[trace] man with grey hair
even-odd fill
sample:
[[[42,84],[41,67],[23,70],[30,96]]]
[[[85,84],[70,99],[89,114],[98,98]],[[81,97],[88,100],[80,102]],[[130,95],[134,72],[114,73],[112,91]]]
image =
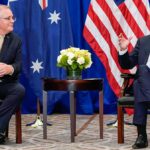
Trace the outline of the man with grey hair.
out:
[[[13,14],[9,7],[4,5],[0,5],[0,98],[1,102],[0,109],[0,144],[3,144],[5,141],[5,131],[9,123],[11,117],[19,105],[20,104],[25,92],[24,88],[18,81],[19,74],[21,69],[21,41],[19,37],[13,32],[14,18]]]

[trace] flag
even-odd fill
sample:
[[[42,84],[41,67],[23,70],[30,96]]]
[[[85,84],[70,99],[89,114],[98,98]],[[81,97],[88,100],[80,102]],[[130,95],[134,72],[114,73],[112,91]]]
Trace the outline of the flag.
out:
[[[7,2],[9,1],[5,0],[1,0],[0,3],[1,4],[7,5]]]
[[[141,37],[150,33],[150,20],[149,16],[150,12],[149,4],[148,0],[130,0],[120,1],[123,2],[118,5],[116,4],[114,0],[91,0],[88,11],[83,32],[84,37],[103,64],[105,68],[108,81],[110,86],[114,92],[117,96],[120,96],[120,91],[123,83],[123,79],[120,76],[122,72],[126,71],[135,72],[135,68],[134,70],[122,70],[118,62],[118,53],[117,51],[119,50],[118,39],[119,34],[122,33],[127,38],[133,37],[130,43],[129,48],[129,52],[134,47],[137,41],[137,38]]]
[[[53,77],[61,79],[65,77],[65,72],[60,68],[56,67],[57,61],[57,57],[61,49],[69,48],[69,46],[73,46],[73,42],[72,33],[69,15],[68,11],[67,0],[13,0],[9,0],[8,3],[12,10],[15,17],[14,31],[19,34],[22,40],[23,46],[22,55],[23,63],[22,72],[25,77],[29,83],[29,85],[35,96],[39,99],[42,105],[42,82],[41,77]],[[49,114],[53,111],[56,101],[65,94],[64,92],[57,94],[54,92],[50,92],[48,98],[49,96],[48,104]]]

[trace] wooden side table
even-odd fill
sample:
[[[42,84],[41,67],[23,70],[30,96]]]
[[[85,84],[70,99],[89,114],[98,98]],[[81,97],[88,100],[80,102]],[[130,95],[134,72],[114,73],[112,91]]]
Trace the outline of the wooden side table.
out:
[[[48,78],[43,78],[43,138],[46,139],[47,139],[47,92],[50,91],[68,91],[70,95],[70,118],[71,136],[71,142],[75,142],[75,136],[81,132],[84,128],[85,127],[81,127],[76,133],[76,105],[75,92],[78,91],[83,91],[81,90],[88,91],[95,90],[99,91],[99,124],[100,134],[100,138],[103,139],[103,79],[96,79],[78,80],[60,80]],[[90,120],[94,119],[93,115],[90,119]],[[85,126],[91,121],[89,121],[83,126]]]

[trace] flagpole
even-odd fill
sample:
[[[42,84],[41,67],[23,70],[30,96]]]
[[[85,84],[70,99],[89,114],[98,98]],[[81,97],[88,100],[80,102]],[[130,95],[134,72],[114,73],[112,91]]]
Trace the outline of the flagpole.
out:
[[[37,115],[35,121],[34,121],[30,123],[26,124],[26,126],[30,126],[35,128],[41,126],[43,126],[43,122],[40,115],[41,114],[40,101],[38,97],[37,99]],[[48,127],[49,126],[53,125],[51,123],[47,123]]]
[[[37,116],[40,116],[41,111],[40,106],[40,102],[38,98],[37,101]]]

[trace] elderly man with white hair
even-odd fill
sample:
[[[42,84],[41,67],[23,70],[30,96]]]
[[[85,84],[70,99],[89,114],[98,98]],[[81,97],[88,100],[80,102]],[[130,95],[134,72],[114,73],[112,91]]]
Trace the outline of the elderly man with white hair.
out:
[[[5,131],[7,127],[12,116],[16,109],[20,104],[24,95],[25,91],[24,87],[18,82],[18,79],[21,68],[21,41],[19,37],[13,32],[14,18],[13,14],[9,7],[4,5],[0,5],[0,98],[1,102],[0,107],[0,144],[6,143],[5,142]]]

